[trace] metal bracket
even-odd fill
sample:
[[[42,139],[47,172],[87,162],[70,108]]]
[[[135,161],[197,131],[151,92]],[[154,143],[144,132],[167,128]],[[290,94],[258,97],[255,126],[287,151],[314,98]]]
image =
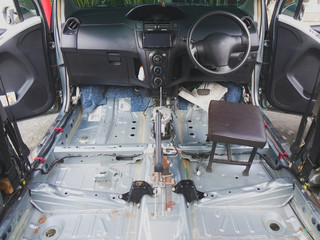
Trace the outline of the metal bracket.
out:
[[[132,183],[132,185],[130,191],[126,193],[119,196],[119,198],[129,202],[140,203],[140,202],[142,198],[145,194],[152,195],[154,195],[156,191],[151,187],[151,185],[144,181],[136,181]]]
[[[52,50],[56,48],[56,45],[54,41],[50,42],[49,43],[49,48],[52,49]]]
[[[161,144],[161,121],[162,115],[159,110],[156,112],[155,123],[155,139],[156,143],[154,155],[155,160],[154,167],[154,172],[163,172],[163,154]]]
[[[172,188],[175,193],[179,193],[183,194],[187,202],[189,203],[195,200],[200,200],[205,197],[207,196],[207,194],[203,192],[197,191],[196,187],[193,181],[191,180],[182,180]]]

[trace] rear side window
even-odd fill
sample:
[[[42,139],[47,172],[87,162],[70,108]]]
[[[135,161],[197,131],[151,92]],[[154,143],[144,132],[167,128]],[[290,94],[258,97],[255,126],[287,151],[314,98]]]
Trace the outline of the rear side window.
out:
[[[23,19],[27,19],[38,15],[37,14],[36,8],[32,1],[30,0],[18,0],[20,10],[22,14],[23,18]]]

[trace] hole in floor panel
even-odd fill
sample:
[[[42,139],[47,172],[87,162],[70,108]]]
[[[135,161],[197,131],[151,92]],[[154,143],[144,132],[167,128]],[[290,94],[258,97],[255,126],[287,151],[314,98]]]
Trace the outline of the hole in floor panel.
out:
[[[270,225],[269,226],[272,231],[279,231],[280,230],[280,226],[276,223],[270,223]]]
[[[45,236],[48,237],[52,237],[56,234],[56,230],[54,229],[50,229],[46,231]]]

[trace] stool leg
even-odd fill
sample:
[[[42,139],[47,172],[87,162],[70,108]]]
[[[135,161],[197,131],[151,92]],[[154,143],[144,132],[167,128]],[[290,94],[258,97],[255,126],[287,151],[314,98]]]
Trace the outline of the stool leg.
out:
[[[230,144],[228,142],[227,145],[227,155],[228,161],[232,161],[232,157]]]
[[[215,151],[216,147],[216,142],[213,142],[212,144],[212,148],[210,154],[208,165],[207,164],[206,172],[211,173],[212,171],[212,165]]]
[[[251,167],[252,163],[257,151],[257,149],[255,146],[252,151],[249,159],[248,164],[242,174],[244,175],[242,176],[247,176],[249,175],[249,171]]]

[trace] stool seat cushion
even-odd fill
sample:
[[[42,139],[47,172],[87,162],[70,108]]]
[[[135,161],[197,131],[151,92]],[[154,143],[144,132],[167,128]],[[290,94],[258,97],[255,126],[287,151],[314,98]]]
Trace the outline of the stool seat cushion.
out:
[[[262,114],[259,107],[253,105],[211,100],[208,113],[209,117],[208,128],[208,138],[210,141],[234,144],[238,145],[242,145],[260,148],[263,148],[266,142],[266,134]]]

